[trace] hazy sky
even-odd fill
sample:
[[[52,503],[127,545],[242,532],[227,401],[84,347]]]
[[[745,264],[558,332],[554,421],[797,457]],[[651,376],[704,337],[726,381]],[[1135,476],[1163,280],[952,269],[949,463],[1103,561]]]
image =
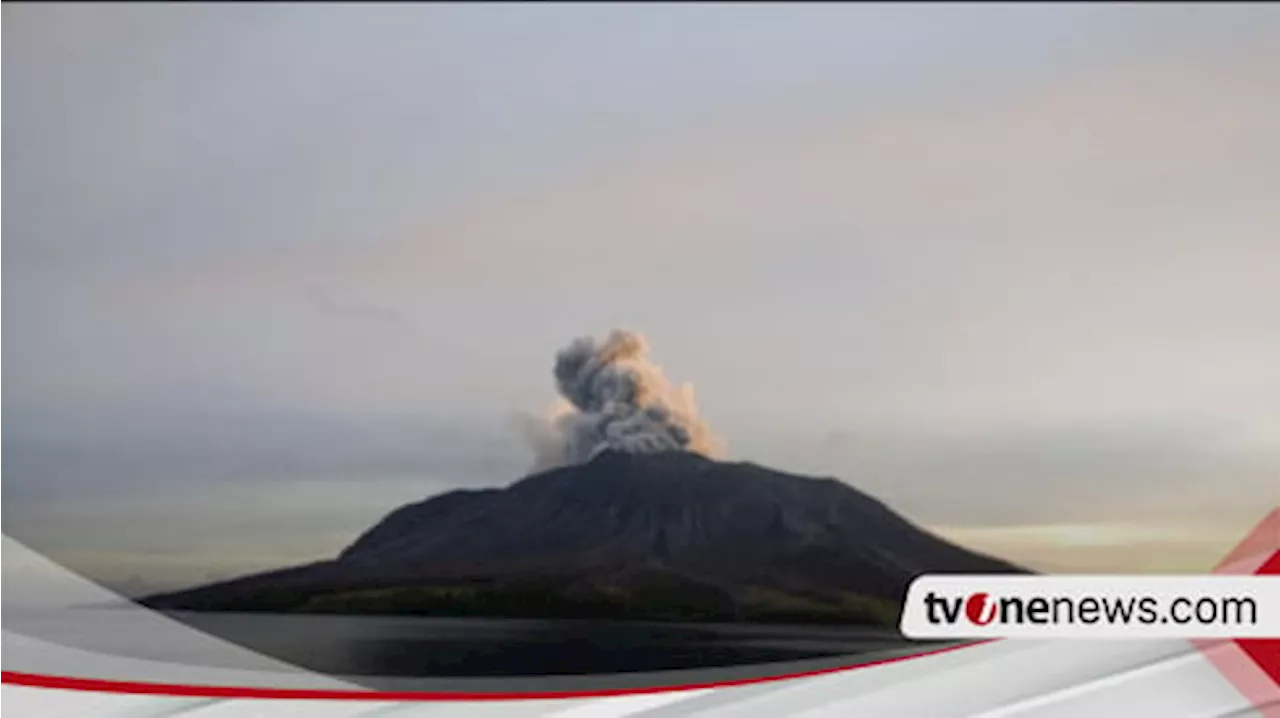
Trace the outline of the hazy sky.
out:
[[[572,337],[624,327],[645,332],[670,377],[694,382],[703,409],[738,458],[843,478],[947,536],[1045,568],[1091,570],[1206,569],[1280,499],[1280,9],[1272,4],[682,5],[6,4],[3,82],[8,214],[4,216],[4,425],[5,533],[98,578],[170,584],[331,555],[392,507],[453,486],[508,484],[530,463],[513,419],[552,400],[551,358]]]

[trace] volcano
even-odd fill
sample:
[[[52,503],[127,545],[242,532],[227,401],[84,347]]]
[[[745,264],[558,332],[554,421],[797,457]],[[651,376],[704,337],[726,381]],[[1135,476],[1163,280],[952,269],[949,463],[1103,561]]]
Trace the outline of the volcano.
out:
[[[334,559],[144,599],[141,603],[160,609],[280,611],[577,618],[824,622],[892,625],[910,582],[922,573],[1025,573],[1019,566],[954,545],[910,523],[877,500],[839,480],[792,475],[750,463],[721,462],[685,451],[639,454],[605,451],[587,462],[531,475],[501,489],[456,490],[399,508],[368,530]]]

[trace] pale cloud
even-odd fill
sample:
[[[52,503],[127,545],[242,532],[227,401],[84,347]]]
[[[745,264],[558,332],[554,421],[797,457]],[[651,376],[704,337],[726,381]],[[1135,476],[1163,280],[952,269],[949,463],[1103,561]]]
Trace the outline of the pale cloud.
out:
[[[1175,199],[1170,193],[1187,186],[1261,198],[1280,181],[1274,128],[1280,113],[1280,96],[1271,91],[1270,69],[1280,62],[1280,44],[1185,60],[1175,58],[1087,69],[987,104],[964,103],[885,112],[875,118],[815,118],[790,131],[705,136],[698,144],[676,147],[496,203],[479,204],[461,215],[438,217],[399,248],[344,256],[355,267],[384,278],[406,270],[426,276],[469,269],[506,273],[521,269],[512,281],[540,281],[537,269],[554,270],[562,252],[572,251],[583,260],[641,261],[645,269],[662,269],[664,256],[705,261],[723,252],[753,251],[763,229],[793,233],[784,240],[796,243],[818,241],[803,234],[814,224],[826,224],[846,234],[847,242],[900,240],[900,251],[965,242],[965,252],[1004,252],[1013,244],[1048,245],[1056,223],[1077,224],[1084,217],[1115,219],[1127,206]],[[1220,251],[1263,244],[1263,236],[1227,236],[1214,239]],[[500,259],[487,253],[492,246],[504,247]]]
[[[1156,523],[1049,524],[1003,527],[933,527],[940,535],[964,545],[1006,557],[1040,571],[1074,573],[1209,573],[1247,533],[1248,525],[1236,523],[1222,524],[1197,524],[1191,519],[1173,525]],[[1263,514],[1256,512],[1256,522],[1261,520]]]

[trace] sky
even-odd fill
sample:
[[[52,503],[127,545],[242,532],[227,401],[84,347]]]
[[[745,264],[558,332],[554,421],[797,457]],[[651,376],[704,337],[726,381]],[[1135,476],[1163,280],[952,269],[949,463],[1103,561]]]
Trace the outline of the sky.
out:
[[[4,4],[3,69],[9,212],[3,216],[4,426],[5,534],[89,576],[132,591],[175,586],[331,556],[395,506],[455,487],[507,485],[533,460],[516,426],[553,400],[552,359],[567,341],[619,327],[644,332],[669,377],[694,384],[702,410],[736,459],[845,480],[942,535],[1050,571],[1205,571],[1280,500],[1280,93],[1280,6],[1269,4],[379,4],[57,4]]]

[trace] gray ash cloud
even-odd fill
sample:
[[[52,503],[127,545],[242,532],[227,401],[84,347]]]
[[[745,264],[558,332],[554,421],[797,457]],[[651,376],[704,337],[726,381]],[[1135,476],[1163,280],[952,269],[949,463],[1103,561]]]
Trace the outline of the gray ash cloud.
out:
[[[552,406],[545,417],[529,420],[526,428],[536,454],[536,469],[586,462],[604,450],[631,453],[653,453],[667,451],[688,451],[716,458],[723,453],[723,444],[698,413],[691,384],[673,385],[649,355],[649,347],[643,336],[633,331],[615,330],[601,343],[590,337],[578,338],[557,354],[554,369],[555,382],[562,399]]]

